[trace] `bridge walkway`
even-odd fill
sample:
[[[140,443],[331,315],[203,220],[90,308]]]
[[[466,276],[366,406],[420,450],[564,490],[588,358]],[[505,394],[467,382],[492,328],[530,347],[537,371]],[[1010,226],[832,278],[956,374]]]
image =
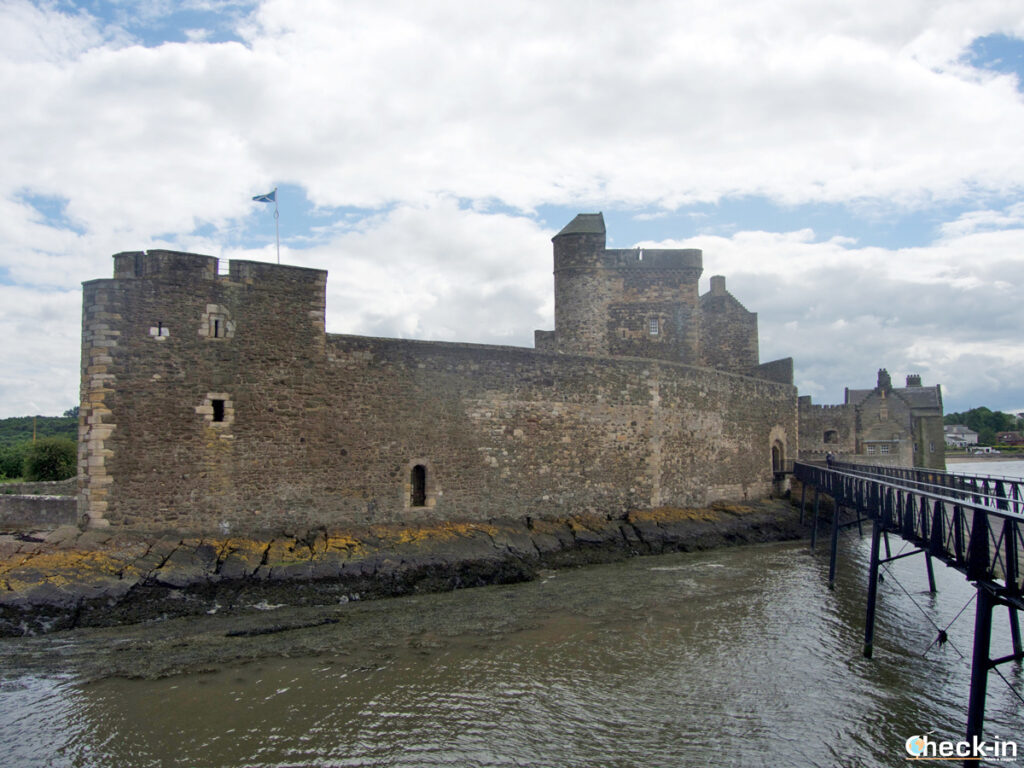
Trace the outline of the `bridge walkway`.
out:
[[[872,657],[879,566],[897,557],[881,557],[881,543],[888,534],[896,534],[918,548],[899,557],[924,552],[933,589],[932,557],[959,571],[976,586],[977,596],[970,691],[967,719],[967,740],[982,736],[988,672],[999,664],[1024,660],[1018,614],[1024,607],[1024,480],[960,475],[939,471],[839,463],[830,467],[797,462],[792,475],[802,483],[801,510],[805,509],[807,488],[814,488],[815,501],[813,545],[816,534],[820,494],[826,494],[834,500],[830,570],[830,586],[834,583],[837,544],[842,508],[855,511],[857,526],[864,519],[873,523],[864,648],[864,656]],[[1006,657],[990,658],[993,608],[1007,606],[1014,652]],[[978,765],[976,759],[964,765]]]

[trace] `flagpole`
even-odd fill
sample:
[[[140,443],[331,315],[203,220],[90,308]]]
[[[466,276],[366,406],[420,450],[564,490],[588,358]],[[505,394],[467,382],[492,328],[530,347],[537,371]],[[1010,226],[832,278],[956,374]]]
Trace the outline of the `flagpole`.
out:
[[[277,250],[277,263],[280,264],[280,250],[279,227],[279,215],[277,199],[277,187],[274,187],[274,193],[275,211],[274,215],[275,221],[275,231]]]

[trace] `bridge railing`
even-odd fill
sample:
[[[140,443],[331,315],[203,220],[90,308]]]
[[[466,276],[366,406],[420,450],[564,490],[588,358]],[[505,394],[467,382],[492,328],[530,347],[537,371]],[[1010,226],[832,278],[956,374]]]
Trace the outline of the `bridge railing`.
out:
[[[1021,566],[1024,561],[1024,520],[1019,484],[991,484],[974,482],[984,478],[972,478],[925,470],[908,470],[841,464],[829,468],[797,462],[794,468],[794,476],[803,483],[816,486],[842,506],[855,509],[885,530],[897,533],[930,554],[961,570],[972,580],[1002,581],[1009,592],[1019,595],[1024,588]]]
[[[880,476],[900,481],[905,485],[947,496],[967,499],[997,509],[1024,514],[1024,480],[1006,477],[966,475],[931,469],[863,465],[848,463],[837,463],[832,466],[839,470],[874,476]]]

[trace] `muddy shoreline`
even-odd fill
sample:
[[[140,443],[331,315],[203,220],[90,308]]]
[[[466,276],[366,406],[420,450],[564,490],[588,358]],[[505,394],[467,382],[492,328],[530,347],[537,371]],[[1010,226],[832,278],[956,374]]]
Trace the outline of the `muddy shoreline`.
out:
[[[557,569],[616,561],[635,556],[796,539],[806,534],[797,509],[782,499],[738,505],[719,504],[707,509],[661,509],[610,520],[580,516],[554,521],[529,520],[316,533],[259,543],[247,568],[240,565],[239,543],[207,540],[151,541],[55,532],[43,537],[7,537],[3,546],[22,550],[8,553],[0,565],[0,629],[6,661],[21,668],[70,669],[83,679],[115,676],[157,677],[262,657],[335,653],[339,629],[357,639],[344,653],[358,667],[363,649],[374,658],[389,648],[386,625],[392,597],[417,596],[434,600],[455,590],[549,578]],[[431,619],[437,625],[407,631],[444,634],[444,617]],[[480,631],[499,631],[505,618],[489,616]],[[346,542],[345,557],[339,551],[339,541]]]

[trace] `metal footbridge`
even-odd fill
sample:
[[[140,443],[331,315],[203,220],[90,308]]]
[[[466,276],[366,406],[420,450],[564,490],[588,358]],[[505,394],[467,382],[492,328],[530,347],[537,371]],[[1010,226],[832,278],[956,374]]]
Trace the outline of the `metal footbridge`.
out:
[[[806,510],[808,488],[814,492],[812,547],[816,541],[821,495],[825,494],[834,500],[831,530],[830,587],[835,581],[837,541],[840,529],[869,519],[873,526],[863,655],[872,657],[879,567],[886,562],[916,554],[925,555],[930,587],[934,593],[933,558],[959,571],[976,586],[977,594],[970,690],[967,721],[967,740],[982,736],[988,672],[1000,664],[1024,660],[1018,612],[1024,609],[1024,483],[1021,479],[958,475],[933,470],[836,463],[830,467],[797,462],[792,475],[801,482],[801,516]],[[1006,606],[1014,653],[992,659],[990,653],[994,608]],[[891,556],[887,535],[896,534],[915,547],[913,551]],[[857,518],[851,523],[841,523],[846,509]],[[964,765],[978,765],[976,759]],[[882,556],[882,542],[887,553]]]

